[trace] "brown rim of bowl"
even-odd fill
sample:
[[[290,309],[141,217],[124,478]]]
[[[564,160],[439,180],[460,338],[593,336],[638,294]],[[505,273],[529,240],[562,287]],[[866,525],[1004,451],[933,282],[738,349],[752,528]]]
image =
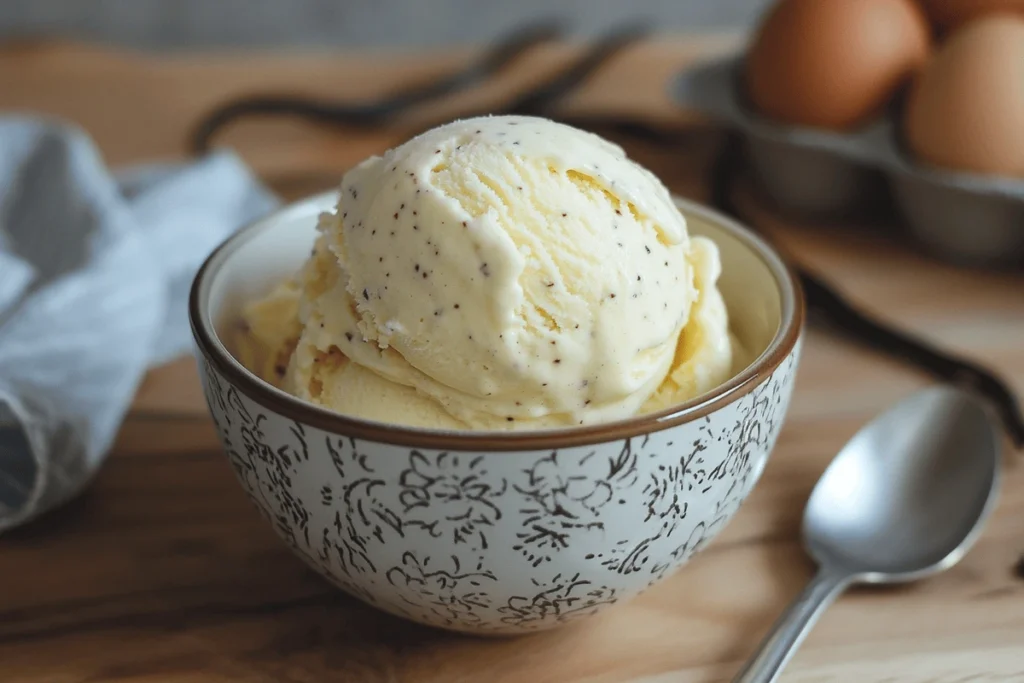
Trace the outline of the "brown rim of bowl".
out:
[[[303,401],[276,388],[254,375],[233,357],[216,334],[207,307],[210,287],[220,268],[235,251],[259,233],[290,214],[309,212],[313,217],[321,211],[333,209],[337,193],[331,191],[296,201],[242,228],[210,254],[195,276],[189,297],[189,317],[194,337],[201,353],[232,384],[251,400],[286,418],[335,434],[402,446],[457,451],[492,451],[547,450],[619,440],[659,431],[701,418],[741,398],[765,381],[794,350],[804,325],[804,300],[798,279],[772,247],[748,229],[716,211],[679,197],[672,197],[680,209],[718,225],[753,251],[774,275],[782,296],[781,325],[771,343],[751,365],[709,393],[664,410],[616,421],[576,427],[522,431],[462,431],[425,429],[352,418]]]

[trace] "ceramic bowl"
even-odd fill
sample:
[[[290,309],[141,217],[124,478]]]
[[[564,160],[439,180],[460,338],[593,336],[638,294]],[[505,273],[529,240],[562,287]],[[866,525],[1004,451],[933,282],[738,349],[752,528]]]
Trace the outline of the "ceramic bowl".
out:
[[[693,234],[707,235],[719,245],[724,266],[720,287],[730,312],[733,332],[753,354],[751,362],[717,390],[663,412],[595,426],[515,433],[453,432],[407,428],[348,418],[302,402],[263,382],[236,361],[222,339],[244,303],[294,271],[310,252],[318,213],[332,209],[336,195],[329,193],[295,203],[237,233],[213,253],[195,277],[189,311],[205,395],[224,448],[242,486],[276,532],[298,556],[346,592],[381,609],[433,627],[484,634],[514,634],[549,628],[595,613],[631,597],[674,572],[727,525],[757,481],[779,434],[791,395],[803,331],[803,304],[797,281],[772,249],[748,230],[699,205],[678,199]]]

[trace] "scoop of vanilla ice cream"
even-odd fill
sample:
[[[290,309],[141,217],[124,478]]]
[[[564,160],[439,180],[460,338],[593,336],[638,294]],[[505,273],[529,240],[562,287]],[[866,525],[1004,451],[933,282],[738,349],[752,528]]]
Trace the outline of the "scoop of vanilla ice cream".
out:
[[[672,364],[678,336],[697,297],[685,221],[664,186],[618,147],[590,133],[540,118],[501,116],[458,121],[432,130],[379,157],[369,159],[344,176],[338,213],[325,219],[323,229],[336,260],[340,287],[314,304],[330,338],[343,354],[395,382],[412,387],[440,403],[453,416],[477,427],[523,420],[572,425],[633,415],[658,387]]]
[[[617,146],[589,133],[539,118],[502,116],[462,120],[428,131],[381,156],[368,159],[344,176],[337,211],[322,215],[314,253],[297,276],[248,309],[245,316],[252,332],[274,327],[262,319],[286,315],[277,331],[254,343],[277,376],[268,378],[293,395],[353,416],[419,426],[455,429],[518,429],[591,423],[621,418],[683,401],[724,381],[732,369],[727,314],[716,284],[720,269],[717,247],[709,240],[688,237],[686,222],[663,185]],[[289,359],[283,375],[280,358]]]

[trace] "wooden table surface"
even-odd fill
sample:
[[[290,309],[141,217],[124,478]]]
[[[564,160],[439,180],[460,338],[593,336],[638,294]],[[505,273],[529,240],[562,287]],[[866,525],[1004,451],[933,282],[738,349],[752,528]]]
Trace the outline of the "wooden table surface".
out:
[[[671,579],[631,602],[565,630],[512,640],[480,640],[432,631],[381,614],[333,590],[289,553],[248,503],[219,447],[203,406],[193,365],[188,358],[152,372],[141,387],[112,454],[88,492],[65,508],[0,538],[0,679],[7,683],[110,681],[402,681],[455,683],[461,681],[726,681],[813,570],[797,542],[800,514],[807,494],[833,454],[869,417],[927,382],[902,366],[812,328],[784,432],[758,487],[724,534]],[[232,94],[277,88],[341,97],[371,96],[454,65],[466,52],[435,54],[178,55],[146,56],[57,43],[25,43],[0,47],[0,109],[44,112],[75,121],[89,131],[112,164],[184,156],[186,133],[204,111]],[[1009,457],[1000,503],[980,542],[961,564],[944,575],[903,589],[856,591],[845,596],[824,616],[784,675],[786,681],[920,682],[1024,681],[1024,577],[1013,571],[1024,550],[1024,475],[1016,457]],[[824,226],[780,220],[743,186],[736,191],[752,222],[775,235],[800,260],[830,274],[856,301],[945,346],[984,360],[1024,395],[1024,276],[963,271],[921,256],[892,238],[892,226]],[[623,54],[566,105],[575,110],[640,114],[689,126],[691,141],[677,150],[630,149],[677,191],[698,199],[706,196],[707,169],[720,137],[693,117],[674,111],[664,94],[664,79],[694,58],[735,48],[735,37],[659,38]],[[400,140],[403,132],[360,134],[283,122],[242,123],[223,136],[285,198],[332,187],[351,164]],[[573,46],[542,49],[480,91],[448,102],[455,109],[491,102],[561,63]],[[444,115],[444,106],[424,116]]]

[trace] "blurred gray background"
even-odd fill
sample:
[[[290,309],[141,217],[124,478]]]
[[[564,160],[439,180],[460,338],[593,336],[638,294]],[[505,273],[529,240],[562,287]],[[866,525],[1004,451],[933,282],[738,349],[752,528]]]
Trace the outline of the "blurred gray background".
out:
[[[0,39],[16,37],[57,36],[99,41],[131,47],[164,50],[219,47],[314,48],[323,47],[421,47],[452,43],[475,43],[487,40],[527,20],[550,16],[563,18],[574,35],[588,36],[627,20],[650,19],[660,30],[682,32],[746,28],[757,18],[768,0],[281,0],[0,0]]]

